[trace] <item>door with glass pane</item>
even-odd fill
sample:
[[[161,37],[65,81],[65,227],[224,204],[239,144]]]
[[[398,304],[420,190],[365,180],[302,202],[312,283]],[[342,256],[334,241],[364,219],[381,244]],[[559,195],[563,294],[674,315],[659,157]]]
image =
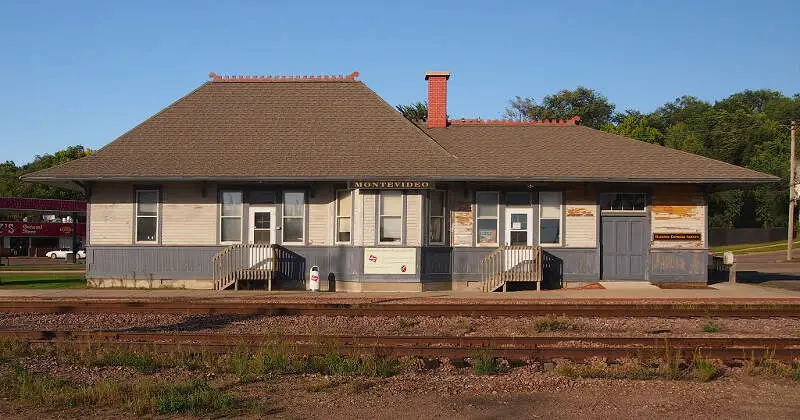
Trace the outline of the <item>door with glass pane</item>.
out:
[[[517,209],[507,208],[505,214],[505,244],[508,246],[533,246],[533,232],[532,228],[533,222],[533,210],[529,208]],[[512,250],[506,251],[506,269],[508,270],[530,258],[531,253],[524,250]]]
[[[250,206],[249,219],[249,233],[248,242],[251,244],[269,245],[275,243],[275,217],[276,211],[275,207],[269,206]],[[250,252],[250,264],[251,268],[272,269],[272,251],[268,246],[252,248]]]

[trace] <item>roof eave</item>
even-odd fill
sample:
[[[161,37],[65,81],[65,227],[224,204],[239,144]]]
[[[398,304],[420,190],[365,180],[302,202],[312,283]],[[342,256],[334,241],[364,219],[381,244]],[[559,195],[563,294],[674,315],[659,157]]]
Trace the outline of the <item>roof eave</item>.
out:
[[[692,184],[718,184],[743,186],[777,182],[781,179],[774,176],[735,179],[727,178],[624,178],[582,177],[496,177],[474,176],[418,176],[398,175],[394,177],[412,180],[461,181],[514,182],[584,182],[607,183],[642,183],[673,184],[677,183]],[[332,176],[310,177],[247,177],[233,176],[229,177],[211,176],[172,176],[150,177],[112,176],[79,176],[73,177],[51,176],[21,176],[22,181],[47,184],[70,182],[150,182],[161,181],[165,182],[208,181],[231,182],[283,182],[338,181],[343,182],[355,180],[374,180],[392,178],[392,176]]]

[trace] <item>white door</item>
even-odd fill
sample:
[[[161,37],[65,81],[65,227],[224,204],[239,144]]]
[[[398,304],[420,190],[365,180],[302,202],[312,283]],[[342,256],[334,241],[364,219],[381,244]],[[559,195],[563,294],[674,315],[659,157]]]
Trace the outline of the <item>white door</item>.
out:
[[[276,220],[275,221],[276,208],[272,206],[263,206],[251,205],[249,210],[248,243],[253,244],[264,244],[268,245],[276,242],[275,238],[276,232],[275,226]],[[262,248],[253,248],[250,252],[250,264],[251,268],[272,269],[272,252],[268,247]]]
[[[506,226],[505,233],[505,244],[511,246],[516,245],[533,246],[533,209],[528,208],[520,209],[506,208],[505,221]]]
[[[505,244],[508,246],[533,246],[533,209],[527,208],[519,209],[507,208],[505,214]],[[533,253],[529,250],[522,249],[518,250],[505,250],[505,269],[509,270],[531,259]]]

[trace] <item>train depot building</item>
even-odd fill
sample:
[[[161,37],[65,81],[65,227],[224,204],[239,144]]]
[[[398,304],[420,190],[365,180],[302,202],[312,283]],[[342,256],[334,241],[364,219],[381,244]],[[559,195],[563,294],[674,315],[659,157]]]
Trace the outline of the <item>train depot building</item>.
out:
[[[707,158],[580,126],[579,116],[566,121],[447,120],[447,72],[426,73],[429,111],[427,122],[411,123],[361,81],[356,76],[223,77],[218,75],[88,157],[24,176],[25,181],[82,189],[88,194],[87,281],[94,286],[218,288],[306,288],[312,266],[319,269],[322,287],[345,291],[406,291],[523,288],[544,282],[556,287],[561,281],[642,280],[657,282],[705,282],[708,274],[708,197],[710,192],[776,181],[775,177]]]

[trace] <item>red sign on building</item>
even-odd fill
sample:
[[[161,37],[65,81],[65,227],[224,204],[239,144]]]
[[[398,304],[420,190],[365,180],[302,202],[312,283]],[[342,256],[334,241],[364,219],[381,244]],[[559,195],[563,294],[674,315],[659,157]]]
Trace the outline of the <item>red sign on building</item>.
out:
[[[72,236],[73,225],[69,223],[26,222],[12,221],[0,221],[0,236],[27,237],[33,236],[40,237]],[[77,225],[77,236],[85,238],[86,226],[83,222]]]

